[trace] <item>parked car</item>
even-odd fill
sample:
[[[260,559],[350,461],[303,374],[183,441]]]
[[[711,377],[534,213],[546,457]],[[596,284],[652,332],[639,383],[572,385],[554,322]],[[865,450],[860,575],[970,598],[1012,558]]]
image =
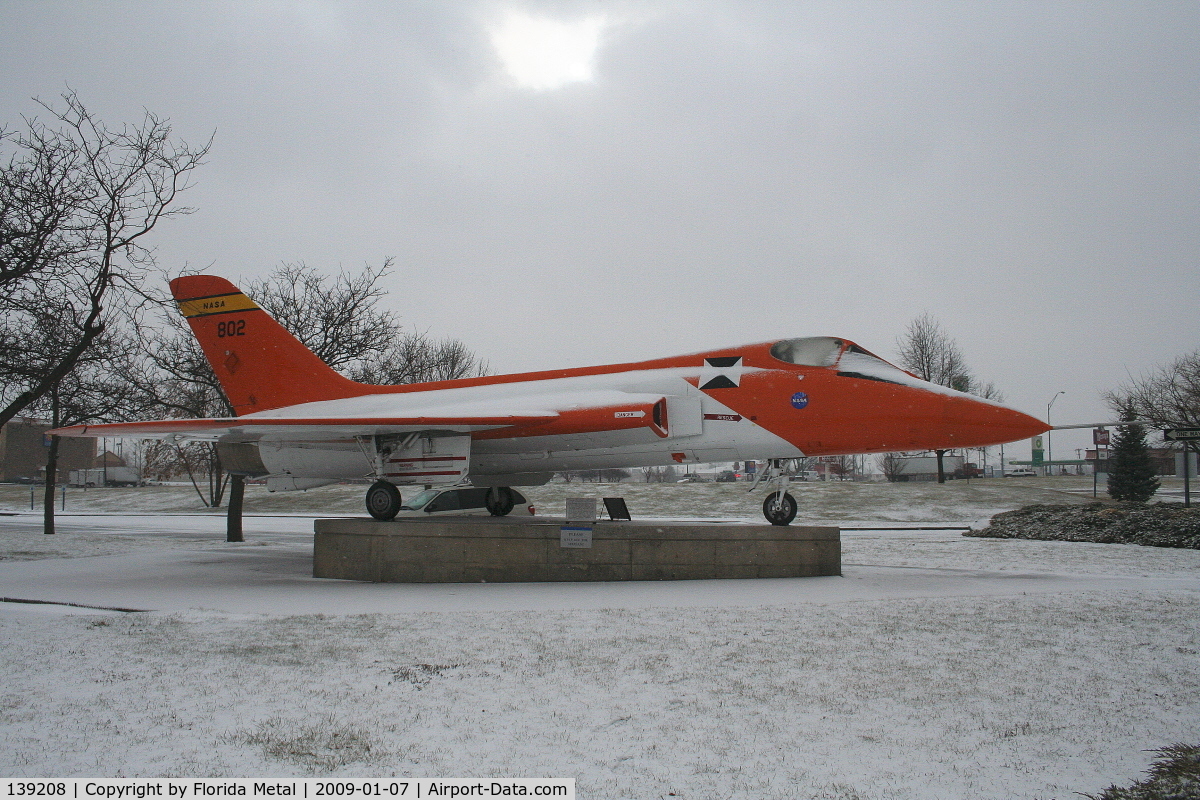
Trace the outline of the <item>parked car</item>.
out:
[[[403,503],[397,515],[399,517],[448,516],[485,516],[490,514],[486,504],[487,487],[456,486],[430,489],[422,491]],[[535,508],[523,494],[515,489],[510,488],[514,503],[510,515],[520,515],[531,516],[535,514]]]
[[[1033,469],[1020,468],[1009,471],[1003,474],[1006,477],[1037,477],[1037,473]]]

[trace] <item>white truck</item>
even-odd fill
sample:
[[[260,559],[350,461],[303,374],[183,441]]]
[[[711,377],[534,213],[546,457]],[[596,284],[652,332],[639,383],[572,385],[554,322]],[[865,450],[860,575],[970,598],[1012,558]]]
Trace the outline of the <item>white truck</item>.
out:
[[[134,469],[124,466],[109,466],[105,468],[97,468],[69,471],[69,485],[82,487],[105,486],[115,487],[126,486],[139,486],[142,480]]]
[[[897,479],[903,481],[937,480],[937,456],[919,456],[917,457],[904,457],[899,459],[899,468],[896,473]],[[964,460],[962,456],[946,455],[943,458],[943,471],[947,478],[957,477],[964,474]]]

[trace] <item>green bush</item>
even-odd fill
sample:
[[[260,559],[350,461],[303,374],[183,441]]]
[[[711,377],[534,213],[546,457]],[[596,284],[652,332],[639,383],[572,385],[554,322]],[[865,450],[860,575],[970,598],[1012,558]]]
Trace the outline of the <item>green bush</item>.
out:
[[[1179,504],[1164,503],[1148,504],[1126,502],[1117,504],[1097,502],[1084,505],[1033,505],[995,515],[987,528],[967,531],[964,535],[974,537],[1135,544],[1151,546],[1200,549],[1200,508],[1186,508]]]

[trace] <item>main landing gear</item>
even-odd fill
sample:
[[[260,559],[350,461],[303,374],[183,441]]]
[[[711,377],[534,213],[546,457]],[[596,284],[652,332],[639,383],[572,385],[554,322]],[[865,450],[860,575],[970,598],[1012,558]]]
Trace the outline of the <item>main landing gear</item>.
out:
[[[395,485],[380,479],[370,486],[366,494],[366,507],[372,517],[381,521],[393,520],[399,511],[402,504],[401,494]]]
[[[515,506],[515,497],[509,487],[492,487],[487,490],[485,497],[485,506],[491,515],[499,517],[508,515]]]
[[[787,490],[792,475],[799,469],[800,463],[798,459],[769,459],[765,470],[759,474],[749,490],[754,491],[758,484],[764,479],[775,486],[763,503],[763,513],[768,522],[774,525],[786,526],[795,519],[797,512],[797,501]]]
[[[424,497],[410,498],[410,502],[418,502],[422,511],[438,514],[478,514],[484,508],[493,516],[500,517],[508,515],[516,505],[517,495],[510,487],[479,488],[459,485],[437,487],[438,491]],[[369,487],[366,494],[366,507],[372,517],[381,521],[390,521],[397,516],[402,504],[401,493],[396,486],[385,480],[378,480]]]

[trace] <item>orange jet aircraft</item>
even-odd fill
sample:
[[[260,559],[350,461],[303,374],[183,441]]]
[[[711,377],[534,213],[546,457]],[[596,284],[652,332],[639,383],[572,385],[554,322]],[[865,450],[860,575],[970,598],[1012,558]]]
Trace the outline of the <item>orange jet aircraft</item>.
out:
[[[753,460],[766,460],[773,488],[762,508],[772,524],[787,525],[796,515],[796,503],[786,486],[796,459],[814,456],[979,447],[1029,438],[1050,428],[1042,421],[999,404],[918,379],[846,339],[827,337],[796,338],[634,363],[393,386],[364,385],[350,380],[330,368],[228,280],[199,274],[171,281],[173,294],[235,410],[235,417],[72,426],[52,432],[64,436],[118,436],[215,442],[224,468],[231,473],[265,478],[270,491],[303,489],[347,479],[374,478],[365,498],[368,511],[375,519],[393,519],[402,505],[398,486],[468,483],[488,488],[488,509],[497,516],[513,509],[512,486],[543,485],[556,471]]]

